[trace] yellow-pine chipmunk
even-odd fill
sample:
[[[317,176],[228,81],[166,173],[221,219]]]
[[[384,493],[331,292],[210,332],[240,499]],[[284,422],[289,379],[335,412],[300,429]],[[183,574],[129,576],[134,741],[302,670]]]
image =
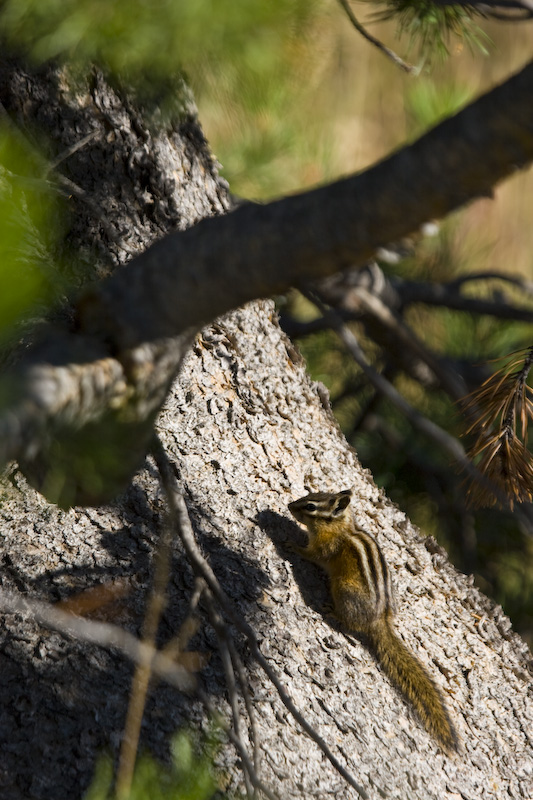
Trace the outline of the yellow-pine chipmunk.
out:
[[[295,518],[307,527],[309,542],[305,548],[290,548],[305,558],[323,567],[329,575],[335,615],[347,629],[363,636],[384,672],[414,708],[427,730],[449,752],[458,749],[458,739],[439,690],[421,663],[400,640],[393,628],[393,602],[389,571],[382,552],[373,537],[357,528],[353,520],[349,506],[352,494],[351,489],[336,493],[311,493],[289,504],[289,509]]]

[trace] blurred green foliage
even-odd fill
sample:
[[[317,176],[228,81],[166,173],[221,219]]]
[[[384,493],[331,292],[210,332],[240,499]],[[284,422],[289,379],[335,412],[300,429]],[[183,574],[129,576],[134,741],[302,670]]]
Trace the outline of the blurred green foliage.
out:
[[[415,139],[447,117],[456,113],[469,102],[473,99],[473,93],[470,87],[463,81],[456,81],[452,80],[445,84],[438,84],[427,75],[425,80],[413,82],[406,94],[406,109],[411,138]]]
[[[4,0],[0,9],[0,27],[4,36],[17,43],[38,62],[52,58],[66,60],[84,68],[94,63],[129,80],[134,86],[147,88],[150,83],[165,83],[169,76],[185,69],[197,85],[201,85],[204,76],[225,70],[243,72],[250,70],[263,78],[278,61],[286,39],[298,33],[319,0],[271,0],[267,3],[252,3],[242,0],[222,4],[208,0],[49,0]]]
[[[194,734],[181,731],[172,742],[171,765],[164,765],[146,754],[137,760],[131,789],[128,800],[209,800],[217,791],[217,797],[222,797],[213,764],[217,748],[216,737],[210,736],[197,743]],[[113,796],[113,763],[111,757],[104,757],[98,763],[92,784],[85,796],[85,800],[109,800]]]
[[[57,195],[52,184],[46,180],[46,162],[11,128],[0,128],[0,280],[2,288],[0,295],[0,345],[13,336],[16,324],[43,314],[50,303],[62,295],[66,287],[52,253],[61,231],[60,225],[61,213]]]

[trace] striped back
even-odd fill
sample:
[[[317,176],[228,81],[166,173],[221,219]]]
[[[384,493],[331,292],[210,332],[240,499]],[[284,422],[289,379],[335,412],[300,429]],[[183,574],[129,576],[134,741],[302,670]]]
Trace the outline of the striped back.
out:
[[[335,493],[311,493],[289,504],[289,509],[295,518],[307,527],[310,535],[310,545],[315,556],[322,557],[324,564],[332,578],[339,574],[353,576],[354,588],[369,601],[368,607],[372,606],[376,617],[393,610],[393,600],[389,570],[381,550],[373,537],[356,526],[349,508],[352,495],[351,489]],[[332,560],[333,552],[338,555]]]
[[[380,617],[393,609],[393,596],[389,569],[382,552],[375,539],[369,534],[352,525],[352,530],[344,535],[344,549],[342,557],[344,561],[351,560],[355,562],[351,572],[357,576],[360,588],[366,597],[370,599],[376,617]]]

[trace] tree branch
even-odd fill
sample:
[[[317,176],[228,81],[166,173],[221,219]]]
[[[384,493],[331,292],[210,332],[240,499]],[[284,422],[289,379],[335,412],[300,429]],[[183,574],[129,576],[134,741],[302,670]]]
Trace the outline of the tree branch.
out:
[[[354,360],[362,370],[377,391],[398,408],[409,422],[424,435],[453,457],[458,467],[474,482],[482,487],[505,506],[506,497],[493,482],[480,472],[468,457],[460,442],[443,429],[417,411],[384,376],[374,369],[367,359],[354,333],[346,326],[333,309],[328,309],[316,295],[308,293],[307,298],[316,305],[324,316],[329,320],[332,328],[337,334]]]
[[[151,644],[141,640],[117,625],[85,619],[62,610],[58,606],[31,599],[21,593],[0,589],[0,609],[5,613],[19,614],[56,631],[66,637],[76,639],[94,645],[117,651],[124,657],[139,665],[149,665],[152,672],[181,691],[194,691],[196,681],[194,676],[173,658],[158,650]]]
[[[361,174],[300,194],[264,205],[245,204],[226,216],[206,219],[183,233],[170,234],[131,262],[126,272],[118,271],[78,303],[79,327],[86,333],[108,338],[120,354],[144,342],[178,333],[191,326],[199,326],[248,301],[284,291],[302,281],[326,276],[344,268],[367,262],[379,246],[402,238],[430,219],[440,218],[476,197],[491,196],[494,185],[533,160],[533,61],[522,71],[416,141]]]
[[[345,12],[353,26],[366,40],[374,46],[394,63],[409,74],[417,74],[420,69],[406,62],[392,50],[379,40],[368,32],[364,26],[359,22],[347,0],[338,0],[341,6]]]
[[[17,458],[29,480],[49,498],[64,505],[103,502],[114,496],[141,463],[149,442],[152,425],[194,331],[217,316],[253,299],[285,291],[291,286],[367,262],[379,246],[407,235],[429,219],[439,218],[477,196],[490,195],[493,185],[533,160],[533,61],[522,71],[416,141],[365,172],[330,185],[264,205],[246,204],[226,216],[206,219],[188,230],[167,236],[81,298],[76,306],[76,336],[70,330],[46,340],[14,377],[7,378],[0,417],[0,465]]]

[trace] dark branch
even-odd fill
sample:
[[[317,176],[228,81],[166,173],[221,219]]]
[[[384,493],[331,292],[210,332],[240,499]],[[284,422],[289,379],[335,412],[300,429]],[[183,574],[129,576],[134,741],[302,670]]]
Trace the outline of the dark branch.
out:
[[[431,219],[440,218],[478,196],[492,196],[493,188],[499,181],[527,165],[533,158],[533,61],[519,73],[416,141],[363,173],[308,192],[263,205],[246,204],[227,216],[207,219],[187,231],[168,236],[131,262],[126,272],[119,271],[81,301],[78,311],[81,328],[86,332],[108,337],[119,353],[150,340],[173,335],[189,327],[204,324],[227,311],[253,299],[286,291],[290,286],[368,261],[380,245],[400,239]]]
[[[406,62],[392,50],[385,45],[379,40],[368,32],[364,26],[359,22],[347,0],[338,0],[341,6],[345,12],[353,26],[368,42],[374,46],[394,63],[406,72],[410,74],[418,74],[418,68]]]
[[[497,19],[509,21],[521,21],[529,19],[533,17],[533,2],[530,0],[435,0],[436,4],[442,6],[461,6],[474,11],[483,16],[489,16]]]
[[[0,465],[17,458],[29,479],[50,498],[64,504],[103,502],[114,496],[141,462],[151,435],[151,427],[193,332],[219,315],[250,300],[286,291],[289,287],[367,262],[381,245],[411,233],[429,219],[439,218],[476,197],[490,194],[496,183],[533,160],[533,66],[532,62],[512,78],[430,132],[362,174],[301,194],[264,205],[246,204],[225,217],[208,218],[186,232],[169,235],[79,300],[76,313],[77,336],[68,331],[43,345],[15,378],[9,378],[0,419]],[[90,486],[87,482],[87,457],[96,465]],[[66,476],[74,475],[67,492],[60,493]],[[108,468],[105,477],[98,476],[103,463]],[[89,444],[80,458],[81,444]]]

